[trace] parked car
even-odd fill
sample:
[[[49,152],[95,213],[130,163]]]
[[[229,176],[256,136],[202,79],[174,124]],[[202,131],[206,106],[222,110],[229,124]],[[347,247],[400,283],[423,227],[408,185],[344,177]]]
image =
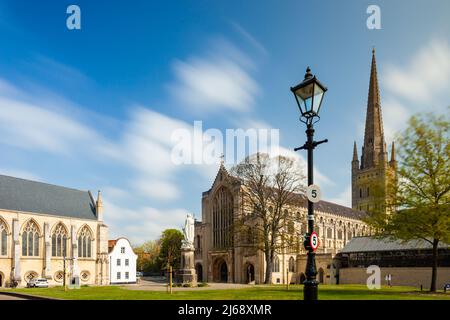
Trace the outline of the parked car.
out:
[[[140,278],[143,277],[143,272],[137,271],[136,273],[136,277]]]
[[[27,283],[27,287],[32,288],[34,287],[39,288],[48,288],[48,283],[47,279],[40,278],[42,279],[32,279]]]

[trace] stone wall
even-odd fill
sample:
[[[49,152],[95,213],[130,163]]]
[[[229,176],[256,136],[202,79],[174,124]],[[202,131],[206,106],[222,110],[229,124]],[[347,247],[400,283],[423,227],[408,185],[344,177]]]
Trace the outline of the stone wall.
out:
[[[425,268],[417,267],[405,268],[407,267],[399,268],[381,268],[381,284],[386,285],[385,277],[388,273],[392,275],[392,285],[397,286],[413,286],[419,288],[422,284],[424,290],[429,289],[431,278],[431,274],[432,272],[431,267]],[[366,272],[366,268],[343,268],[339,270],[339,284],[365,284],[369,275]],[[444,284],[450,283],[450,267],[442,267],[438,268],[437,283],[437,289],[443,289]]]

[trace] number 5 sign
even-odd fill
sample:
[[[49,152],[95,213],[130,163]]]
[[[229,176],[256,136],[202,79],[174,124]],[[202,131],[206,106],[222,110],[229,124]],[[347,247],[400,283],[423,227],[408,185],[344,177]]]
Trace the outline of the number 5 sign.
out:
[[[318,235],[315,231],[311,233],[310,240],[310,245],[313,251],[315,252],[319,245],[319,240]]]
[[[321,191],[319,186],[314,184],[307,186],[306,194],[308,199],[308,200],[314,203],[316,203],[320,201],[321,199]]]

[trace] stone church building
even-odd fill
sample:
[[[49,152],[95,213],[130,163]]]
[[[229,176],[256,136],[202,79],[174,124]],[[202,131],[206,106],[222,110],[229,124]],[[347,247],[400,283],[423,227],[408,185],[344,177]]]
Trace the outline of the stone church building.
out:
[[[315,204],[315,229],[319,236],[320,245],[316,253],[317,280],[321,283],[339,283],[339,262],[334,258],[352,238],[371,234],[369,228],[362,220],[368,210],[376,205],[371,189],[374,184],[380,184],[384,192],[389,178],[394,173],[396,168],[394,145],[392,144],[391,160],[389,162],[384,137],[375,56],[374,50],[372,56],[364,141],[360,163],[355,144],[352,165],[352,208],[324,201]],[[195,263],[198,281],[245,283],[264,283],[266,262],[263,251],[233,242],[234,238],[231,228],[234,220],[242,214],[244,208],[239,180],[229,174],[223,165],[221,165],[212,187],[202,195],[202,220],[195,223]],[[307,229],[307,198],[299,193],[294,204],[287,209],[295,219],[294,234],[299,240],[300,245],[293,249],[284,249],[276,254],[273,271],[271,283],[303,283],[306,264],[306,254],[301,240]]]
[[[225,167],[221,165],[211,189],[203,193],[202,200],[202,222],[196,221],[195,228],[195,265],[198,281],[241,283],[264,283],[265,262],[264,253],[260,250],[235,242],[237,237],[233,236],[232,227],[233,221],[242,214],[245,206],[242,202],[241,185],[239,180],[229,174]],[[316,257],[318,273],[318,279],[323,283],[333,281],[332,257],[353,237],[368,233],[368,228],[361,220],[365,213],[325,201],[321,201],[315,205],[316,227],[320,240],[320,245]],[[299,283],[303,280],[306,263],[306,253],[301,244],[293,248],[286,248],[276,254],[274,265],[274,271],[272,277],[272,283]],[[307,229],[307,200],[304,195],[298,194],[293,205],[286,209],[294,218],[294,236],[300,240]]]
[[[12,280],[17,281],[19,286],[25,286],[31,278],[47,278],[50,285],[59,285],[63,284],[64,266],[64,258],[67,258],[66,265],[67,283],[92,284],[103,285],[109,283],[108,240],[108,228],[103,222],[103,208],[100,191],[96,200],[89,191],[82,191],[8,176],[0,175],[0,288],[10,285]]]

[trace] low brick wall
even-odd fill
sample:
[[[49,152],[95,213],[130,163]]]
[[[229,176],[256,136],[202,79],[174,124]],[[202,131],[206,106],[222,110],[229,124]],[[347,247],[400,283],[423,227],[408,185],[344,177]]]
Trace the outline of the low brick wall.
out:
[[[432,271],[431,267],[424,268],[420,267],[414,267],[410,268],[381,268],[381,284],[386,285],[385,277],[388,273],[392,275],[392,285],[397,286],[413,286],[419,288],[422,284],[424,290],[429,289],[431,281],[431,275]],[[367,278],[371,275],[366,273],[366,268],[343,268],[339,270],[339,284],[366,284]],[[442,267],[438,268],[437,283],[437,289],[442,290],[444,285],[450,283],[450,267]]]

